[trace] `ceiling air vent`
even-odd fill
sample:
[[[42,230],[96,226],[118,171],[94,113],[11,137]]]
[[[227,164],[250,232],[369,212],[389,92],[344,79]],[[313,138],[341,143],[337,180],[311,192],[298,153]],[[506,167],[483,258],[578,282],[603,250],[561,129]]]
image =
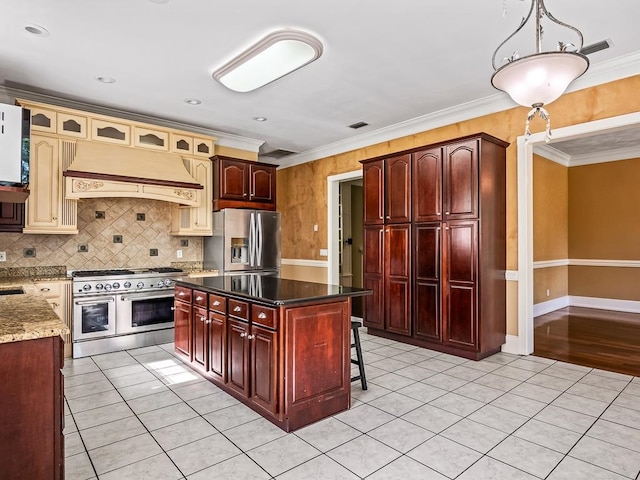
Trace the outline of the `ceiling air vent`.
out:
[[[587,55],[606,49],[611,47],[612,43],[610,39],[606,39],[586,46],[581,49],[580,53]]]
[[[292,151],[284,149],[276,149],[261,155],[267,157],[274,159],[279,159],[293,154],[300,153],[298,152]]]
[[[364,122],[361,121],[350,125],[348,125],[348,127],[354,129],[358,129],[369,125],[368,123]]]

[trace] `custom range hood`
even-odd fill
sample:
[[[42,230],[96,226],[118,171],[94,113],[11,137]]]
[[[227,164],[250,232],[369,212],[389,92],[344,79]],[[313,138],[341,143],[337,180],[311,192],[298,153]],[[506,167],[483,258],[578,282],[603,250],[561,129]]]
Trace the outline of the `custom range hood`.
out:
[[[126,147],[93,141],[76,141],[75,152],[71,152],[73,160],[63,174],[66,178],[66,198],[132,197],[162,200],[192,206],[199,205],[199,196],[197,192],[204,188],[190,174],[181,156],[176,154],[152,151],[141,148]]]

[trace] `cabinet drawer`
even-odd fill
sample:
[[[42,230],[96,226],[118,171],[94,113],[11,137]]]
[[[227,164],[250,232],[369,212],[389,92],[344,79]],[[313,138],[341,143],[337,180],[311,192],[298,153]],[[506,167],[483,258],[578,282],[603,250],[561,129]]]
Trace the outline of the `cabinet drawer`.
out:
[[[209,294],[209,309],[223,314],[226,313],[226,298],[218,295]]]
[[[63,282],[45,282],[39,283],[34,283],[36,287],[46,299],[60,298],[62,295],[62,290]]]
[[[194,290],[193,291],[192,297],[193,301],[193,304],[204,308],[207,308],[207,293],[202,291]]]
[[[191,303],[192,295],[192,291],[191,289],[179,286],[175,286],[175,298],[178,300],[183,301],[181,302]]]
[[[277,313],[276,309],[264,306],[252,304],[251,321],[253,323],[268,327],[275,329],[277,329]]]
[[[229,315],[238,318],[248,321],[249,317],[248,316],[249,309],[248,307],[248,303],[231,299],[228,299],[228,307]]]

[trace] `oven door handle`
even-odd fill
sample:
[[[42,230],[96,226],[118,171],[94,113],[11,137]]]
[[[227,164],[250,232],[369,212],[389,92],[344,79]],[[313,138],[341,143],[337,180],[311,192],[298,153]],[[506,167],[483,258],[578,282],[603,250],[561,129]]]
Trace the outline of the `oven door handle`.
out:
[[[124,295],[120,296],[121,301],[149,300],[154,299],[169,298],[174,296],[172,292],[169,294],[146,294],[134,295]]]
[[[109,303],[114,302],[115,299],[112,297],[109,298],[105,298],[92,300],[80,301],[73,302],[77,305],[86,306],[99,305],[105,303]]]

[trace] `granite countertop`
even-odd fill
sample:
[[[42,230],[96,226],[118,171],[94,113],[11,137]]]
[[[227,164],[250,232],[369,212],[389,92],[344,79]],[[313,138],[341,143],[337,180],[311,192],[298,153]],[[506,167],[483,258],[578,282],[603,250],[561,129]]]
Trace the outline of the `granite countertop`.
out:
[[[0,290],[24,289],[25,294],[0,295],[0,343],[4,343],[62,335],[70,332],[64,323],[55,313],[45,298],[32,282],[40,280],[55,280],[56,277],[47,276],[46,278],[20,277],[11,278],[7,277],[0,278]]]
[[[196,278],[181,278],[177,283],[193,288],[230,295],[251,300],[255,300],[274,305],[290,305],[304,302],[343,297],[363,296],[371,294],[371,290],[360,288],[285,279],[271,276],[252,274],[241,274],[212,277]]]

